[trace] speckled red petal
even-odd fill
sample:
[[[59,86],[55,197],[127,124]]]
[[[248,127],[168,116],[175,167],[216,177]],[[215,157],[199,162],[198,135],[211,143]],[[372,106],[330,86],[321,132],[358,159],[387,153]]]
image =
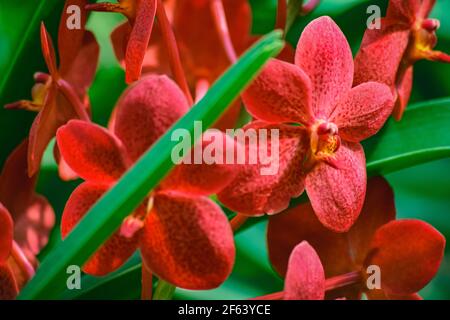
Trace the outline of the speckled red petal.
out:
[[[253,216],[261,215],[265,213],[274,214],[287,208],[291,199],[300,196],[304,190],[304,181],[302,169],[300,165],[304,158],[308,147],[307,133],[299,127],[283,125],[271,125],[259,120],[248,125],[244,128],[248,134],[253,133],[258,140],[265,132],[267,136],[267,152],[257,148],[257,144],[247,142],[244,147],[246,156],[245,163],[236,178],[223,190],[218,195],[219,200],[233,211]],[[276,150],[276,143],[272,144],[272,130],[279,135],[279,154]],[[274,153],[270,152],[273,144],[275,147]],[[264,141],[259,145],[265,145]]]
[[[138,243],[139,233],[137,233],[131,238],[122,237],[117,230],[97,251],[88,261],[83,267],[83,271],[89,274],[97,276],[105,275],[117,269],[134,253],[137,248]],[[61,234],[64,239],[78,223],[87,212],[104,193],[108,190],[107,186],[84,182],[75,189],[67,202],[62,216],[61,225]]]
[[[189,108],[187,101],[181,90],[174,82],[165,76],[150,75],[143,78],[134,84],[125,91],[118,102],[115,111],[115,117],[114,132],[121,140],[124,144],[131,159],[136,160],[171,126],[182,116],[186,113]]]
[[[356,142],[364,140],[377,133],[382,127],[392,112],[394,104],[393,97],[390,89],[387,85],[375,82],[367,82],[351,89],[338,103],[329,120],[333,122],[338,126],[340,137],[347,141]]]
[[[352,53],[349,45],[344,35],[334,21],[329,17],[324,16],[316,19],[306,26],[298,42],[296,52],[295,62],[309,77],[311,81],[312,93],[312,109],[316,117],[328,117],[334,105],[339,99],[340,96],[346,94],[352,87],[354,67]]]
[[[142,66],[149,41],[151,35],[156,13],[156,0],[141,0],[137,1],[136,16],[133,22],[133,26],[129,38],[125,55],[126,67],[126,79],[127,83],[131,83],[139,79],[141,74]]]
[[[273,58],[266,66],[243,95],[244,103],[249,113],[258,119],[273,123],[286,122],[294,122],[307,124],[311,121],[313,117],[311,109],[311,83],[307,75],[301,69],[294,65]]]
[[[159,277],[181,288],[199,290],[215,288],[225,281],[231,272],[234,263],[235,253],[233,234],[227,218],[218,205],[207,198],[190,196],[176,192],[166,191],[156,193],[154,200],[154,207],[151,213],[146,218],[140,246],[143,258],[147,266]]]
[[[7,265],[1,265],[0,263],[0,300],[11,300],[15,299],[18,293],[19,289],[15,280],[14,277],[13,273]]]
[[[310,172],[306,175],[306,190],[316,214],[320,221],[327,227],[337,232],[343,232],[348,231],[355,222],[359,215],[363,206],[366,190],[366,169],[364,152],[362,146],[358,143],[348,143],[344,141],[336,154],[337,161],[339,164],[339,168],[334,168],[325,163],[320,163]]]
[[[388,294],[396,294],[403,295],[416,293],[432,280],[438,270],[443,257],[445,245],[445,238],[435,229],[431,225],[419,220],[408,220],[404,219],[390,222],[379,229],[375,234],[371,244],[371,250],[365,262],[365,265],[376,265],[380,267],[381,275],[381,287]]]
[[[203,135],[203,142],[196,144],[197,148],[192,150],[185,160],[189,159],[190,164],[178,164],[172,171],[161,183],[161,187],[165,189],[178,191],[190,194],[201,195],[209,195],[218,193],[232,181],[238,173],[239,166],[233,163],[227,165],[227,154],[232,160],[237,153],[236,143],[233,138],[218,130],[209,129]],[[195,164],[195,154],[202,155],[207,155],[207,158],[202,157],[203,160],[201,164]]]
[[[122,66],[125,66],[124,62],[125,58],[126,49],[129,39],[132,28],[131,24],[127,21],[118,26],[112,31],[111,36],[111,40],[115,55],[117,59]]]
[[[127,161],[124,148],[121,142],[114,136],[105,129],[97,125],[83,121],[77,120],[72,120],[66,125],[60,128],[57,133],[57,141],[61,154],[72,169],[81,177],[86,180],[98,182],[115,182],[123,173],[127,167]]]
[[[390,87],[395,94],[395,87],[398,70],[409,41],[410,31],[405,25],[398,24],[396,20],[381,18],[381,29],[366,29],[360,49],[355,58],[355,67],[354,86],[370,81],[374,81],[384,83]]]
[[[295,247],[289,259],[288,267],[285,280],[284,291],[284,300],[324,300],[325,294],[325,276],[321,261],[314,248],[304,241]]]
[[[13,221],[8,210],[0,202],[0,265],[4,263],[8,257],[10,253],[11,248],[13,239]]]

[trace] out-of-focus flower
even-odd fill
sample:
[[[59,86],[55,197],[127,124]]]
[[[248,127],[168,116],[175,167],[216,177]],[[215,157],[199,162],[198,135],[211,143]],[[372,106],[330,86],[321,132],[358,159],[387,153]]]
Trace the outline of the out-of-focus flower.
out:
[[[80,118],[84,120],[89,120],[89,104],[87,91],[94,77],[97,65],[99,53],[99,48],[94,36],[91,32],[85,30],[86,12],[81,9],[81,17],[82,29],[68,29],[66,22],[68,15],[66,8],[71,5],[77,5],[83,9],[87,0],[67,0],[65,6],[60,23],[58,37],[59,69],[56,64],[56,55],[50,36],[45,28],[44,24],[41,24],[41,42],[42,50],[50,75],[42,73],[35,73],[35,79],[36,83],[32,90],[32,101],[23,100],[4,106],[9,109],[18,108],[38,112],[29,133],[28,168],[28,173],[30,177],[36,174],[39,169],[43,154],[49,142],[55,135],[57,129],[71,119]],[[73,173],[66,167],[57,150],[54,151],[59,164],[60,175],[64,179],[69,179],[73,177]]]
[[[418,61],[424,59],[450,63],[450,56],[442,52],[433,50],[437,43],[436,31],[439,26],[439,21],[428,17],[436,1],[432,0],[390,0],[388,9],[387,16],[381,19],[381,29],[370,29],[366,30],[360,49],[355,59],[355,75],[354,84],[357,85],[367,81],[375,81],[382,82],[390,86],[396,101],[393,115],[396,120],[400,120],[407,105],[410,97],[413,80],[413,65]]]
[[[362,213],[352,228],[347,233],[335,233],[323,227],[314,214],[310,203],[306,203],[270,218],[268,228],[268,244],[270,261],[277,272],[282,276],[286,276],[285,289],[290,292],[290,297],[297,299],[323,299],[327,290],[327,298],[336,298],[359,299],[364,292],[369,299],[415,299],[420,298],[416,293],[426,285],[436,274],[443,256],[445,244],[445,238],[431,226],[423,221],[406,219],[395,220],[395,209],[393,193],[388,183],[382,177],[376,177],[369,180],[366,199]],[[367,285],[368,277],[372,274],[367,271],[368,266],[379,266],[381,285],[381,289],[369,289]],[[304,244],[296,247],[301,241],[307,241],[311,246],[307,251]],[[325,277],[321,276],[324,271]]]
[[[53,209],[44,197],[35,193],[36,175],[30,178],[27,174],[27,155],[28,143],[25,139],[11,154],[6,161],[0,176],[0,299],[10,299],[15,297],[18,291],[34,273],[34,268],[37,264],[36,256],[48,242],[49,234],[54,225],[55,218]]]

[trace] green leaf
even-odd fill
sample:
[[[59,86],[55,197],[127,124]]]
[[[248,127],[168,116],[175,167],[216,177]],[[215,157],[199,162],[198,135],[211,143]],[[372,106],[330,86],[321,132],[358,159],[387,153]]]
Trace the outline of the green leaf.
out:
[[[160,279],[158,282],[154,295],[153,300],[171,300],[175,292],[176,288],[176,286],[172,285],[172,284]]]
[[[164,135],[159,140],[119,181],[116,185],[97,202],[63,242],[58,245],[48,256],[44,261],[34,277],[23,290],[20,295],[19,299],[50,299],[55,298],[64,290],[66,283],[66,268],[71,265],[83,265],[101,244],[105,242],[120,225],[125,217],[131,213],[154,187],[163,179],[173,166],[171,159],[171,151],[179,143],[171,139],[173,130],[186,129],[193,137],[194,127],[194,121],[202,121],[203,130],[209,128],[235,99],[239,94],[257,74],[268,60],[279,53],[284,45],[280,32],[272,32],[257,43],[246,53],[211,88],[202,100],[198,103]]]
[[[448,128],[450,121],[450,98],[445,98],[426,102],[410,106],[406,111],[403,118],[400,122],[390,119],[383,129],[376,135],[363,143],[367,160],[367,169],[369,175],[385,174],[427,162],[448,157],[450,156],[450,132]]]

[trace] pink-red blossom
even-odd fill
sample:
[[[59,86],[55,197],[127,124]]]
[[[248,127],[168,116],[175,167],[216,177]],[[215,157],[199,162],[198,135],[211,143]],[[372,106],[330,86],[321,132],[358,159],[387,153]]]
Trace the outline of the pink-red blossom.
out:
[[[279,129],[280,161],[278,173],[270,176],[260,176],[259,171],[260,164],[247,166],[230,185],[219,194],[220,201],[237,212],[250,215],[273,214],[287,208],[292,197],[298,197],[305,188],[320,222],[336,231],[347,231],[357,219],[363,204],[366,187],[365,155],[360,142],[376,133],[383,125],[393,108],[393,100],[389,87],[382,83],[368,82],[352,88],[354,66],[349,44],[338,26],[328,17],[321,17],[310,23],[301,34],[296,50],[295,65],[277,60],[271,60],[261,74],[243,95],[244,102],[249,112],[256,120],[243,129]]]

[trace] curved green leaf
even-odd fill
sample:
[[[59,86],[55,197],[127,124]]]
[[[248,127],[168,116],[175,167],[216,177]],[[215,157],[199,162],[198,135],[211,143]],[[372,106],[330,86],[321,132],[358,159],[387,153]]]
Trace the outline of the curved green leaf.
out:
[[[134,210],[152,189],[163,179],[173,166],[171,159],[171,152],[178,142],[171,139],[173,131],[181,129],[187,130],[192,138],[194,131],[194,121],[202,121],[203,130],[209,128],[238,96],[239,94],[257,74],[268,60],[279,53],[284,45],[280,32],[273,32],[263,38],[241,57],[238,62],[225,73],[211,88],[202,100],[198,103],[164,135],[159,140],[150,150],[146,152],[134,166],[120,179],[116,185],[97,202],[63,242],[58,245],[48,256],[41,265],[36,274],[19,295],[19,299],[50,299],[58,297],[59,293],[63,291],[66,285],[66,268],[71,265],[83,265],[87,260],[109,237],[120,225],[125,217]]]
[[[383,129],[376,135],[363,143],[367,160],[367,169],[369,175],[386,174],[391,172],[420,164],[426,162],[448,157],[450,157],[450,132],[448,128],[450,121],[450,98],[444,98],[410,106],[405,113],[403,118],[400,122],[390,119]]]

